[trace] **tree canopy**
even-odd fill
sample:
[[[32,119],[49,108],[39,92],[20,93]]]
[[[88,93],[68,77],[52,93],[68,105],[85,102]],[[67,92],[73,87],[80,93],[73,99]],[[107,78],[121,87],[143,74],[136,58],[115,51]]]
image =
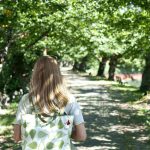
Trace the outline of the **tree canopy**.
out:
[[[35,60],[46,50],[48,54],[56,57],[61,60],[66,59],[79,62],[86,61],[93,59],[100,61],[103,56],[111,58],[111,57],[118,56],[122,59],[131,58],[133,59],[138,58],[145,60],[150,53],[149,37],[150,33],[150,9],[149,11],[150,2],[147,0],[142,1],[138,0],[94,0],[39,0],[36,1],[32,0],[1,0],[0,5],[0,62],[2,66],[0,76],[3,80],[0,81],[0,88],[2,92],[13,93],[14,89],[19,89],[28,81],[32,66]],[[24,84],[19,84],[23,82],[24,80]]]

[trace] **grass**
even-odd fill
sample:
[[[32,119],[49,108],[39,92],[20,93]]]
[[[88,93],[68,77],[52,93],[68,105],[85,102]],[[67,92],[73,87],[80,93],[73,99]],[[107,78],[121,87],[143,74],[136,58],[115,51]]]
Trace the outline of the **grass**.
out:
[[[124,102],[127,102],[132,103],[139,100],[140,99],[141,99],[143,93],[139,91],[138,87],[133,86],[129,84],[122,85],[115,81],[110,81],[104,77],[96,76],[87,76],[89,80],[94,81],[104,81],[104,83],[105,85],[105,81],[110,83],[109,84],[110,89],[109,91],[110,95],[113,95],[111,96],[115,98],[119,97],[119,99],[123,99],[120,101]]]
[[[144,123],[146,127],[146,128],[149,132],[150,134],[150,110],[149,110],[142,108],[144,109],[139,110],[138,114],[144,118],[145,120],[144,119]]]
[[[143,97],[143,93],[139,91],[139,88],[135,86],[133,86],[129,84],[122,85],[114,81],[112,81],[112,85],[111,83],[109,92],[112,97],[117,98],[121,100],[121,102],[130,104],[131,106],[135,104],[141,103],[143,102],[144,104],[145,100],[142,100],[147,96]],[[141,105],[141,107],[138,112],[135,116],[131,116],[135,118],[133,119],[136,120],[145,124],[146,128],[150,131],[150,110],[144,109]],[[88,77],[90,80],[99,81],[101,80],[110,81],[105,78],[97,76],[90,76]]]
[[[0,149],[3,150],[16,150],[20,147],[19,144],[14,143],[13,138],[12,140],[13,132],[13,127],[12,125],[15,119],[15,113],[17,109],[17,103],[12,103],[12,104],[8,106],[8,108],[0,110],[0,121],[1,119],[0,124]]]
[[[96,76],[88,76],[90,80],[96,81],[101,80],[108,80],[104,77]]]
[[[137,87],[132,87],[134,86],[126,85],[114,84],[111,86],[111,90],[113,90],[119,92],[122,98],[123,98],[123,102],[128,102],[132,104],[133,104],[133,102],[140,100],[143,94],[142,91],[141,93]]]

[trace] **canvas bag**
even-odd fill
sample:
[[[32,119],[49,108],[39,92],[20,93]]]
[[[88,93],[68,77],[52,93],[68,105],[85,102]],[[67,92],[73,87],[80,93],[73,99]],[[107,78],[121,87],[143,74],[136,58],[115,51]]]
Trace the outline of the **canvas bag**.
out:
[[[66,115],[59,113],[57,113],[57,115],[43,117],[41,114],[32,113],[34,114],[23,114],[21,119],[21,123],[22,143],[22,150],[71,150],[71,139],[70,141],[72,131],[73,123],[73,116],[69,115],[66,114]]]

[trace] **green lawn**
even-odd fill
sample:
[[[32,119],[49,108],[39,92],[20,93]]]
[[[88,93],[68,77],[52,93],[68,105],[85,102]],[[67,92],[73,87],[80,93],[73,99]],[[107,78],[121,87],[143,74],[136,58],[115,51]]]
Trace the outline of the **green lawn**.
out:
[[[15,113],[17,109],[17,103],[13,103],[6,109],[4,109],[0,110],[0,149],[3,150],[15,150],[19,149],[19,144],[14,143],[13,138],[12,140],[13,131],[13,127],[12,125],[15,118]]]

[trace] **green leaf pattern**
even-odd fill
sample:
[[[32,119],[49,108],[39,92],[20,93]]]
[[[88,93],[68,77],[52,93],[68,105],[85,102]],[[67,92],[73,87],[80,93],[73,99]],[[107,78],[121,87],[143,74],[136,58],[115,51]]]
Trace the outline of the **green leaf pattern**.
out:
[[[28,137],[28,133],[29,132],[25,131],[24,136],[27,137]]]
[[[46,148],[48,149],[52,149],[54,146],[55,145],[51,142],[49,142],[48,144],[47,142]]]
[[[60,141],[58,145],[61,150],[64,144],[64,141]]]
[[[61,129],[65,126],[64,125],[61,119],[60,119],[58,123],[58,128]]]
[[[43,132],[44,131],[39,131],[38,133],[38,137],[41,138],[45,137],[46,135],[47,137],[47,133]]]
[[[55,126],[55,123],[52,122],[49,124],[50,128],[51,128]]]
[[[60,150],[64,150],[68,149],[68,147],[70,147],[70,133],[72,130],[73,116],[70,116],[70,122],[71,122],[70,126],[65,127],[68,119],[68,116],[59,116],[52,120],[53,119],[49,119],[49,121],[44,125],[42,125],[36,124],[36,127],[34,121],[37,121],[32,119],[30,123],[29,120],[22,120],[22,134],[23,139],[22,146],[22,150],[51,150],[55,149]],[[25,122],[27,121],[28,123]],[[33,126],[32,124],[33,121]],[[65,146],[69,146],[67,147]]]
[[[24,129],[25,128],[27,127],[27,123],[25,121],[23,124]]]
[[[62,138],[64,134],[62,131],[58,131],[58,133],[56,135],[57,138]]]
[[[28,145],[31,149],[36,149],[37,147],[37,142],[33,142]]]
[[[35,129],[32,129],[29,133],[32,139],[35,137],[36,131]]]

